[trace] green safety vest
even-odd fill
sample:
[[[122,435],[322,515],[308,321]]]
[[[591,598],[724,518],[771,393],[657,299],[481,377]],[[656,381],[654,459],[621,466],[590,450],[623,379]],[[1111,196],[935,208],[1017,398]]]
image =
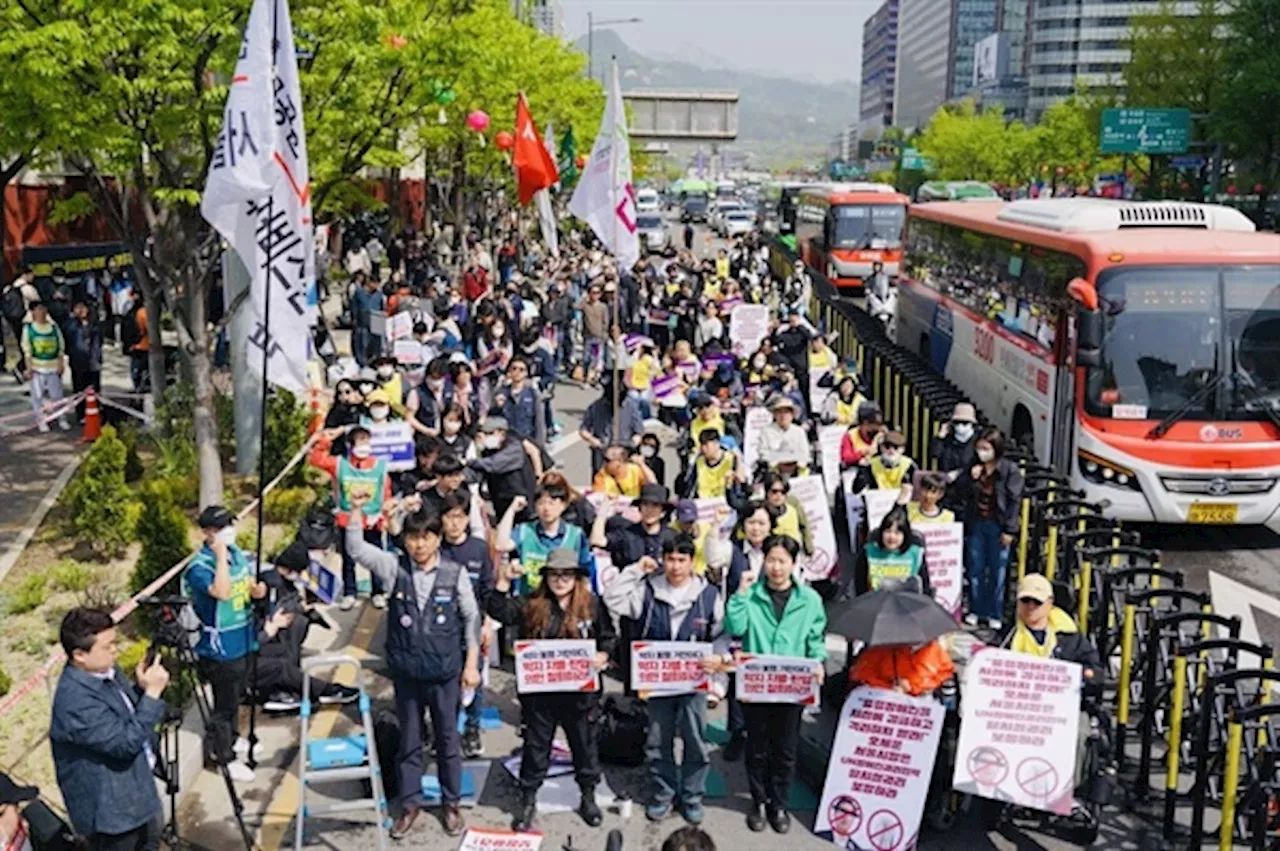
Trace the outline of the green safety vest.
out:
[[[517,524],[513,530],[513,541],[516,545],[516,554],[524,570],[523,586],[520,590],[526,595],[534,592],[541,586],[543,577],[541,572],[552,549],[568,549],[577,556],[582,546],[583,530],[575,524],[566,523],[562,518],[560,524],[561,537],[558,542],[553,544],[538,533],[539,523],[534,521]]]
[[[362,510],[364,517],[376,518],[381,514],[385,489],[386,459],[378,459],[372,467],[365,469],[356,468],[346,457],[339,457],[337,467],[337,474],[334,480],[335,486],[335,501],[342,512],[350,512],[353,507],[352,495],[364,492],[370,497]]]
[[[911,545],[905,553],[901,553],[885,550],[875,543],[867,543],[865,550],[868,567],[868,590],[877,591],[884,580],[900,581],[919,575],[923,556],[923,548]]]
[[[40,331],[33,322],[26,324],[27,338],[33,360],[43,362],[54,362],[62,353],[62,341],[56,325],[49,323],[48,331]]]

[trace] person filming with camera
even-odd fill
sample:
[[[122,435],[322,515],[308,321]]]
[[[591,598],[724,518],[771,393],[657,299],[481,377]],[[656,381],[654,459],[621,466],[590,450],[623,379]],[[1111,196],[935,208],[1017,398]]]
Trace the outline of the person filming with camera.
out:
[[[150,656],[140,661],[135,672],[136,685],[126,681],[116,664],[116,627],[109,612],[78,607],[65,614],[60,627],[60,641],[68,659],[55,691],[49,735],[57,780],[73,827],[93,851],[154,851],[159,845],[162,828],[162,808],[152,773],[157,757],[152,745],[154,729],[168,712],[161,696],[171,677],[162,664]]]

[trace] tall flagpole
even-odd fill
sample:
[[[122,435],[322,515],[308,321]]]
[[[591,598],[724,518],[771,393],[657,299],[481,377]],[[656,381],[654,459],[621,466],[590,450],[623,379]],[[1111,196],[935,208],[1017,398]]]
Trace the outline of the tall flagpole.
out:
[[[266,241],[266,259],[264,272],[267,278],[264,295],[263,320],[263,355],[259,417],[260,436],[259,441],[259,474],[256,516],[257,529],[254,582],[259,584],[263,559],[265,485],[266,481],[266,447],[265,440],[272,338],[270,325],[273,251],[275,241],[268,230]],[[256,732],[256,717],[261,698],[258,688],[259,647],[256,638],[257,629],[255,619],[250,617],[253,633],[250,638],[252,651],[250,681],[255,696],[250,706],[247,764],[250,769],[257,769],[256,753],[258,738]],[[280,0],[272,0],[272,59],[271,78],[273,92],[278,79],[279,27],[278,17]],[[274,211],[275,197],[273,192],[268,210],[269,217]],[[257,270],[250,270],[250,281]],[[272,616],[268,608],[267,617]]]
[[[620,141],[616,131],[618,117],[615,113],[610,131],[612,143],[610,150],[610,192],[611,206],[614,212],[612,216],[613,243],[618,272],[618,280],[614,289],[613,312],[613,321],[604,344],[607,348],[613,342],[613,326],[620,326],[621,262],[617,255],[619,243],[619,217],[617,212],[620,201],[617,195],[618,159],[618,146]],[[612,393],[613,423],[613,443],[617,444],[620,440],[620,368],[621,353],[614,342],[615,349],[614,354]],[[620,104],[614,104],[612,94],[617,84],[617,64],[615,55],[611,57],[612,72],[610,93],[608,97],[609,108],[620,107]]]

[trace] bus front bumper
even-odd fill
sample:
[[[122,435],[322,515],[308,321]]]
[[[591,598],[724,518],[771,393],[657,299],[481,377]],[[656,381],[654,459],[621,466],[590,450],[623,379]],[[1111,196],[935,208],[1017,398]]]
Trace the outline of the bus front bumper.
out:
[[[1135,472],[1135,480],[1141,490],[1109,483],[1100,484],[1086,478],[1078,468],[1074,476],[1076,486],[1083,488],[1089,501],[1109,500],[1110,504],[1104,512],[1106,516],[1125,521],[1171,524],[1220,525],[1260,525],[1280,519],[1280,469],[1267,472],[1226,474],[1219,476],[1164,470],[1159,472],[1140,470]],[[1224,486],[1242,491],[1216,495]]]

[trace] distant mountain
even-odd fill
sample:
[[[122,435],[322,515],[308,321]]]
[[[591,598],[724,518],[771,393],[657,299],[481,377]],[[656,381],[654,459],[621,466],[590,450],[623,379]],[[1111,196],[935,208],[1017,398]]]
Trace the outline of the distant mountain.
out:
[[[716,59],[703,52],[679,59],[650,57],[631,50],[619,35],[611,30],[596,30],[594,37],[594,53],[598,76],[611,55],[618,57],[623,90],[645,88],[696,88],[737,90],[740,96],[738,110],[739,138],[734,147],[749,149],[763,159],[772,160],[805,152],[820,152],[844,128],[854,120],[857,110],[857,88],[855,82],[823,83],[812,80],[788,78],[734,68],[712,67]],[[583,36],[574,46],[583,52],[587,51],[587,40]]]

